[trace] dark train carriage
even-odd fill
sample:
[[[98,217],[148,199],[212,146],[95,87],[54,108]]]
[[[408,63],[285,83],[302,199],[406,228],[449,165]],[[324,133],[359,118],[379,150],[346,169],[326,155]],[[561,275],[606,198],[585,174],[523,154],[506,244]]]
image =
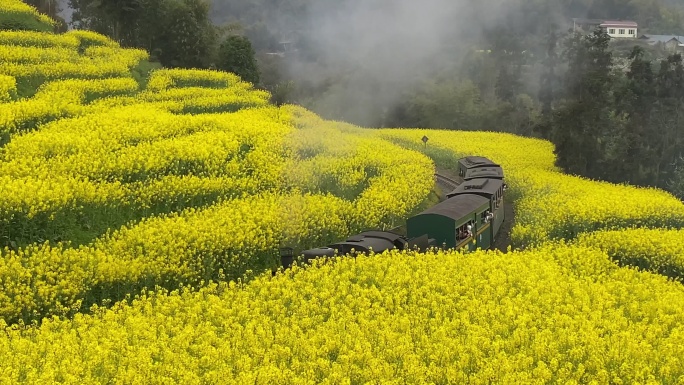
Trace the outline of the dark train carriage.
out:
[[[332,257],[336,255],[344,255],[352,253],[369,253],[371,250],[376,253],[381,253],[387,250],[397,249],[401,250],[417,248],[421,250],[427,249],[429,241],[426,236],[418,237],[409,241],[404,236],[392,232],[382,231],[367,231],[360,234],[354,235],[341,242],[335,243],[328,246],[305,250],[302,253],[304,261],[308,261],[314,259],[324,257]],[[293,258],[283,259],[283,266],[286,268],[291,265]]]
[[[395,248],[404,249],[407,242],[403,236],[394,233],[382,231],[367,231],[360,234],[350,237],[343,242],[341,242],[331,245],[331,247],[336,249],[339,254],[344,254],[351,253],[353,249],[356,252],[368,252],[373,251],[379,253]]]
[[[490,247],[492,239],[489,230],[490,226],[484,219],[490,208],[490,202],[488,198],[473,194],[466,194],[446,200],[407,220],[407,234],[409,238],[416,237],[426,234],[430,239],[434,239],[435,245],[439,247],[444,246],[448,248],[459,248],[466,247],[471,251],[478,247],[485,248]]]
[[[473,179],[464,182],[453,191],[447,194],[448,199],[458,196],[465,195],[470,195],[474,194],[488,199],[490,203],[491,221],[492,225],[491,236],[491,240],[497,234],[505,218],[504,209],[504,203],[503,198],[505,185],[503,180],[495,179]]]
[[[489,168],[498,167],[500,168],[500,166],[489,159],[484,157],[474,156],[470,156],[459,159],[458,164],[458,174],[460,178],[465,178],[468,170],[475,169]]]

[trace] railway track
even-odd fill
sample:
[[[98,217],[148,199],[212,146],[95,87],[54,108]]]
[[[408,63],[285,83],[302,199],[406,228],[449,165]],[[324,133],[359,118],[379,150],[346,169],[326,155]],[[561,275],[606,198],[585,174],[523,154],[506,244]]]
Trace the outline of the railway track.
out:
[[[440,174],[436,173],[435,172],[435,177],[438,183],[454,189],[460,184],[460,182]]]

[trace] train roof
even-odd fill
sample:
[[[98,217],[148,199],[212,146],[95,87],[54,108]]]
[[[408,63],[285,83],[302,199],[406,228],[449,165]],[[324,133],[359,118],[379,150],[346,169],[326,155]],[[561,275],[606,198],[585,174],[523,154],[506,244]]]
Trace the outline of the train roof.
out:
[[[459,162],[467,169],[478,167],[483,167],[500,166],[487,158],[478,156],[469,156],[460,159]]]
[[[447,194],[447,198],[462,195],[467,195],[474,194],[488,198],[495,194],[497,191],[503,187],[503,181],[499,179],[489,179],[479,178],[465,181],[454,190]]]
[[[504,179],[503,169],[499,166],[486,166],[484,167],[480,167],[468,169],[466,172],[464,179],[467,180],[482,178]]]
[[[459,195],[444,201],[424,211],[417,215],[433,214],[442,216],[457,220],[471,213],[480,207],[485,204],[489,204],[489,199],[478,195],[470,194],[466,194],[464,195]]]
[[[381,231],[368,231],[360,234],[349,237],[347,240],[330,245],[330,247],[336,249],[341,254],[349,253],[353,249],[358,252],[368,252],[371,248],[377,252],[395,248],[403,248],[406,241],[401,235],[389,232]]]

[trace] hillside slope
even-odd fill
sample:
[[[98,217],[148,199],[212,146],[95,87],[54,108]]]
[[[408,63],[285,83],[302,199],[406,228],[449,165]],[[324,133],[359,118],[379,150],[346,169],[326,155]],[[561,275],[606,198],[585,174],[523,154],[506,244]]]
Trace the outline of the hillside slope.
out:
[[[0,30],[0,244],[0,319],[5,332],[0,336],[1,382],[14,383],[170,383],[364,383],[373,381],[423,383],[530,383],[534,382],[607,383],[676,383],[684,378],[680,339],[684,332],[684,289],[679,281],[684,264],[681,248],[674,247],[684,222],[684,204],[662,191],[599,183],[558,173],[549,142],[493,133],[428,130],[374,130],[324,120],[297,106],[270,106],[267,94],[227,72],[159,69],[146,75],[147,52],[127,49],[100,35],[81,31],[58,35],[45,31],[43,24],[24,30]],[[516,224],[512,231],[512,244],[527,251],[462,253],[451,251],[393,253],[333,261],[270,275],[278,265],[278,247],[291,246],[297,250],[325,244],[368,228],[392,228],[429,204],[435,167],[451,168],[462,155],[485,155],[504,165],[510,188],[506,199],[516,201]],[[35,12],[13,0],[0,4],[0,11],[36,19]],[[655,272],[617,266],[612,260]],[[427,148],[419,140],[425,134],[431,139]]]

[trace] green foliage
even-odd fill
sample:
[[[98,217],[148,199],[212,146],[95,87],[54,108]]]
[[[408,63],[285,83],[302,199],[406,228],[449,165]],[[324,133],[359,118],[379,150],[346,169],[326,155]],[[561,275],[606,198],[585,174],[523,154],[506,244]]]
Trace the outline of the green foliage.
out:
[[[577,33],[570,36],[566,42],[564,56],[569,65],[564,81],[566,99],[562,107],[555,112],[554,121],[554,129],[551,135],[551,140],[556,145],[557,164],[569,173],[594,177],[604,177],[605,168],[601,161],[609,144],[603,139],[609,138],[613,127],[610,100],[612,80],[611,69],[613,61],[612,53],[607,49],[610,38],[604,30],[598,29],[591,34],[584,36]]]
[[[408,117],[401,124],[408,127],[429,127],[453,129],[472,130],[485,129],[482,125],[485,107],[481,98],[479,89],[470,81],[459,82],[442,82],[428,83],[411,99],[405,105],[400,107],[401,111],[395,112],[395,119],[401,113]]]
[[[54,30],[54,26],[39,18],[34,14],[23,12],[11,12],[0,11],[0,30],[27,30],[45,32],[51,32]]]
[[[684,201],[684,157],[681,157],[676,161],[672,178],[668,182],[668,186],[667,186],[672,193],[683,201]]]
[[[23,0],[23,2],[36,8],[38,12],[48,16],[49,17],[54,20],[55,24],[54,29],[58,32],[62,33],[67,31],[68,27],[66,22],[59,14],[62,9],[62,3],[58,0]]]
[[[573,35],[566,42],[565,58],[569,64],[564,80],[565,92],[561,101],[556,105],[551,118],[545,121],[543,129],[551,132],[550,138],[556,146],[557,164],[567,172],[604,180],[665,188],[681,196],[681,158],[684,154],[684,116],[681,112],[684,107],[684,65],[681,54],[674,54],[654,62],[651,53],[639,45],[634,46],[626,59],[626,69],[614,65],[612,51],[608,50],[607,38],[601,30],[587,36]]]
[[[140,89],[145,89],[149,80],[150,74],[155,70],[162,68],[161,63],[144,60],[139,62],[137,66],[131,69],[131,74],[133,78],[137,81],[140,86]]]
[[[209,3],[205,0],[69,0],[72,7],[76,11],[73,17],[75,24],[78,28],[90,29],[108,36],[119,42],[124,46],[147,49],[164,67],[208,68],[213,60],[218,31],[209,18]]]
[[[233,35],[227,37],[220,45],[218,55],[217,68],[220,70],[231,72],[236,74],[246,81],[254,84],[258,84],[260,75],[255,56],[251,43],[247,38],[242,36]]]

